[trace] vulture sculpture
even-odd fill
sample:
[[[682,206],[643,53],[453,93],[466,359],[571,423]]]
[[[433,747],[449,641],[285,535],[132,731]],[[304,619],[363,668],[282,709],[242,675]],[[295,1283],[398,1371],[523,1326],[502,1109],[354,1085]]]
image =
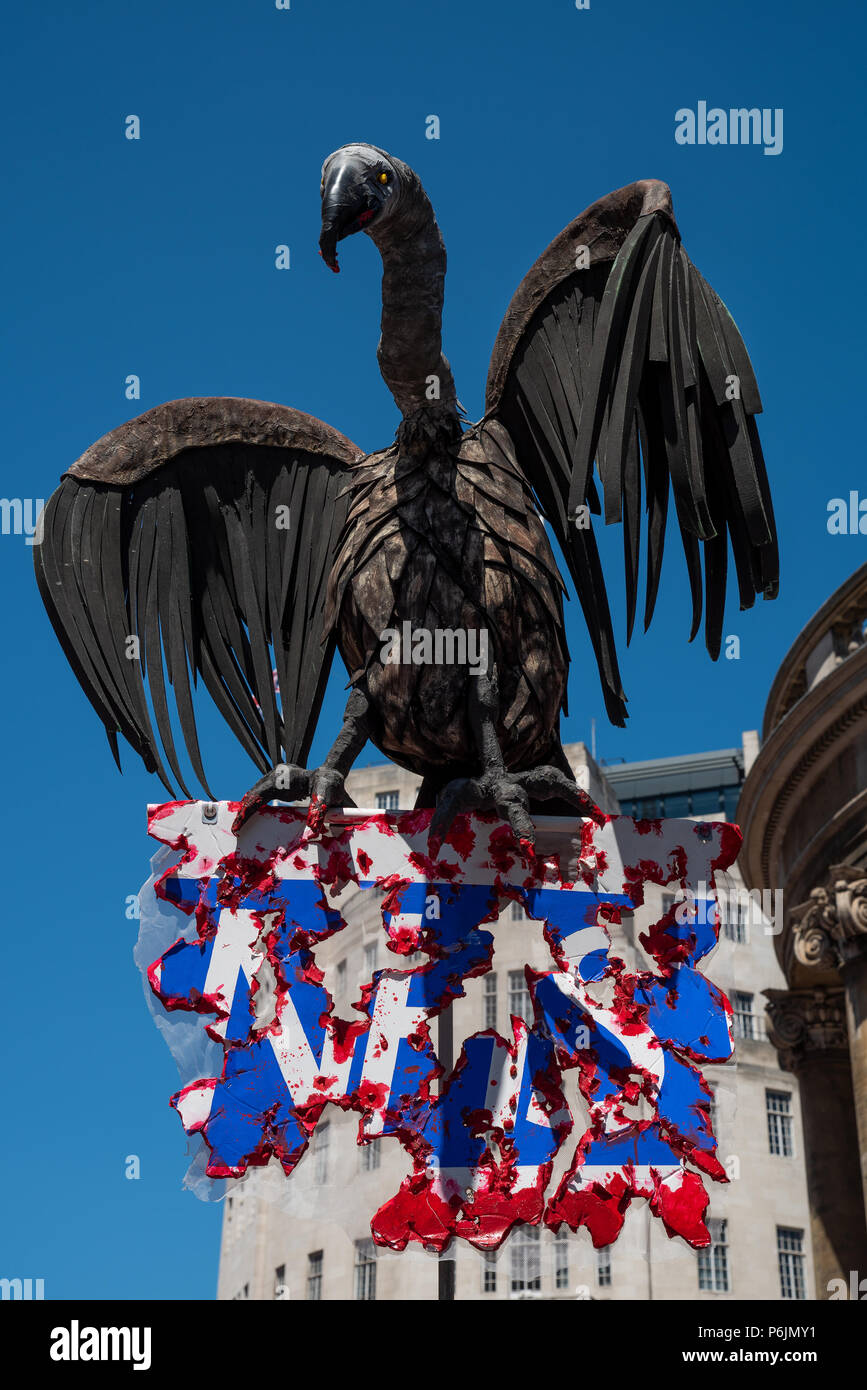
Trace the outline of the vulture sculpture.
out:
[[[707,650],[715,660],[721,644],[729,546],[742,610],[778,591],[778,558],[772,505],[756,424],[762,404],[746,349],[727,308],[684,253],[666,184],[638,181],[594,202],[551,241],[514,293],[493,346],[483,419],[467,424],[440,340],[446,254],[434,212],[419,178],[404,162],[363,142],[338,149],[322,166],[320,255],[336,272],[338,242],[363,231],[380,251],[383,265],[380,370],[402,416],[392,445],[368,455],[332,426],[290,407],[240,398],[189,398],[160,405],[102,437],[70,467],[46,507],[35,562],[40,592],[64,651],[106,730],[116,761],[121,733],[171,793],[189,793],[175,742],[178,725],[195,775],[211,800],[197,733],[193,689],[199,679],[263,776],[241,801],[236,828],[268,800],[310,801],[310,824],[320,825],[327,808],[349,803],[343,781],[366,741],[422,779],[417,806],[436,807],[429,832],[435,846],[460,811],[496,810],[526,852],[532,848],[534,810],[600,815],[576,782],[559,740],[569,665],[563,614],[565,588],[546,528],[559,544],[588,626],[608,717],[621,726],[626,713],[609,606],[590,515],[623,524],[627,642],[638,607],[641,512],[645,510],[646,557],[642,620],[649,625],[657,596],[670,495],[684,552],[692,612],[690,641],[704,621]],[[347,668],[350,689],[341,728],[321,767],[305,767],[335,649]]]

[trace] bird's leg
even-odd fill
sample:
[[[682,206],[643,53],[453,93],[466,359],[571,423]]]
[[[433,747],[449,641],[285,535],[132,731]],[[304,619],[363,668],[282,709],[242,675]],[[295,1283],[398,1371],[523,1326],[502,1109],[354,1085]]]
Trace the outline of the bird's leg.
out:
[[[532,855],[535,844],[535,831],[530,812],[530,800],[564,799],[582,815],[603,824],[606,818],[589,795],[559,768],[544,765],[522,772],[507,772],[496,732],[496,723],[499,707],[496,667],[490,673],[471,678],[469,698],[469,718],[482,764],[482,772],[478,777],[454,779],[443,788],[429,829],[429,846],[431,853],[435,855],[455,816],[462,811],[494,809],[510,826],[524,856]]]
[[[368,738],[368,697],[360,688],[354,688],[346,704],[342,727],[323,764],[312,771],[290,764],[279,764],[246,793],[233,823],[233,833],[237,832],[252,815],[271,800],[294,802],[309,798],[308,825],[318,833],[322,830],[327,809],[332,806],[354,804],[345,792],[345,777]]]
[[[323,829],[326,809],[333,805],[354,804],[345,794],[345,778],[368,739],[369,729],[368,721],[369,701],[365,692],[357,687],[352,690],[346,704],[342,726],[324,762],[312,775],[308,824],[318,833]]]

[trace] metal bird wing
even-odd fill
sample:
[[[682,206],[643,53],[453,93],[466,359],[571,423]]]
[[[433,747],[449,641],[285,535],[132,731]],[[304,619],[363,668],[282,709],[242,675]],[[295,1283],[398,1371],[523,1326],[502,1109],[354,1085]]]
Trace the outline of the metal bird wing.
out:
[[[702,620],[701,542],[704,547],[705,632],[707,649],[715,660],[720,650],[730,540],[742,609],[752,606],[757,592],[772,599],[778,588],[778,553],[768,482],[754,417],[762,410],[754,374],[740,334],[724,304],[685,255],[672,213],[669,188],[659,181],[640,181],[608,195],[587,209],[554,240],[524,278],[512,300],[494,346],[487,385],[486,414],[501,419],[515,442],[518,458],[563,549],[591,635],[610,719],[624,723],[625,705],[602,569],[587,510],[601,510],[592,471],[597,464],[606,523],[623,521],[628,642],[637,607],[642,473],[646,496],[647,552],[644,625],[650,624],[658,589],[671,484],[692,597],[691,641]]]
[[[34,547],[37,578],[46,609],[77,678],[104,724],[117,761],[117,733],[121,733],[174,796],[170,773],[188,797],[171,728],[167,683],[173,687],[180,726],[193,770],[211,798],[201,760],[192,691],[199,673],[218,709],[252,759],[264,771],[280,761],[306,761],[334,650],[334,636],[322,642],[326,583],[348,504],[343,494],[352,464],[363,455],[347,438],[315,418],[284,406],[235,398],[193,398],[164,404],[113,431],[90,448],[66,474],[44,510],[41,541]],[[281,699],[278,705],[273,678],[275,667]],[[150,688],[155,736],[145,685]]]

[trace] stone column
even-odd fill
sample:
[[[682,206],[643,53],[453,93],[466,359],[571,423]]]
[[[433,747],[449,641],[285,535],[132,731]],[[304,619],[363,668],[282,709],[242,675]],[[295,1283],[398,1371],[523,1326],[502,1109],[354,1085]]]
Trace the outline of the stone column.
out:
[[[842,972],[845,985],[846,1005],[854,1100],[859,1142],[861,1175],[865,1206],[867,1211],[867,942],[862,942],[857,954],[844,965]]]
[[[817,1299],[827,1299],[830,1279],[841,1278],[848,1284],[850,1270],[867,1271],[867,1237],[857,1157],[857,1142],[843,990],[767,990],[770,1040],[779,1052],[781,1066],[798,1077],[804,1136],[804,1153],[810,1211],[816,1292]]]
[[[837,970],[843,979],[854,1107],[858,1139],[859,1170],[865,1213],[867,1209],[867,876],[863,870],[844,864],[830,867],[826,886],[814,889],[809,901],[794,910],[795,928],[794,947],[796,958],[804,965]]]

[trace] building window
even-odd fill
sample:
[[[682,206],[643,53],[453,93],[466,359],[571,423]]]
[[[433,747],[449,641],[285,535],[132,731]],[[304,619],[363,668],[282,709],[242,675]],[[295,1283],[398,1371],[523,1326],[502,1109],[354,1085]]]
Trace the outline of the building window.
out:
[[[381,1160],[381,1149],[378,1139],[373,1142],[367,1143],[359,1146],[359,1154],[360,1166],[362,1171],[373,1171],[379,1169]]]
[[[771,1154],[792,1158],[794,1152],[792,1130],[791,1093],[766,1090],[766,1102],[769,1148]]]
[[[485,1293],[495,1293],[497,1285],[497,1273],[496,1256],[494,1252],[485,1252],[483,1258],[482,1281],[482,1291]]]
[[[764,1036],[763,1022],[753,1013],[754,999],[753,994],[741,991],[734,991],[732,995],[733,1019],[733,1031],[736,1039],[758,1040]]]
[[[719,1111],[717,1097],[715,1088],[706,1082],[711,1094],[708,1102],[710,1126],[714,1135],[718,1137]]]
[[[598,1287],[610,1287],[612,1282],[611,1277],[611,1257],[609,1248],[597,1250],[596,1255],[596,1276]]]
[[[377,969],[378,955],[378,941],[375,940],[364,945],[364,970],[366,975],[370,976]]]
[[[355,1242],[355,1263],[354,1267],[355,1283],[355,1300],[374,1301],[376,1297],[376,1253],[374,1244],[371,1239],[363,1239]]]
[[[377,809],[388,811],[395,811],[399,809],[399,792],[396,790],[389,790],[376,794],[376,801]]]
[[[710,1218],[706,1222],[711,1238],[711,1245],[698,1250],[698,1281],[700,1290],[712,1292],[729,1292],[728,1251],[726,1228],[726,1220]]]
[[[526,916],[525,909],[523,902],[512,900],[510,915],[512,921],[524,921]]]
[[[484,978],[484,1028],[489,1029],[496,1029],[497,1025],[497,976],[495,972],[490,972]]]
[[[533,1291],[541,1290],[540,1247],[540,1227],[522,1226],[515,1230],[510,1238],[511,1264],[511,1292]]]
[[[322,1185],[328,1182],[328,1158],[330,1121],[320,1121],[314,1133],[312,1147],[314,1159],[314,1179],[317,1185]]]
[[[806,1299],[804,1271],[803,1230],[781,1227],[777,1227],[777,1245],[781,1295],[783,1300],[802,1300]]]
[[[308,1253],[307,1264],[306,1297],[308,1301],[321,1301],[322,1295],[323,1260],[323,1250]]]
[[[273,1297],[275,1299],[282,1299],[284,1296],[285,1280],[285,1264],[275,1267]]]
[[[738,897],[734,902],[728,901],[725,907],[725,915],[723,921],[723,930],[725,938],[737,944],[746,944],[748,939],[749,901],[743,901]]]
[[[555,1289],[565,1289],[569,1287],[568,1231],[562,1227],[554,1236],[554,1279]]]
[[[345,990],[346,986],[347,970],[347,962],[345,958],[337,962],[336,969],[336,982],[337,992],[342,994]]]
[[[524,969],[516,971],[510,971],[508,975],[508,985],[509,1013],[520,1018],[532,1026],[534,1017],[530,993],[526,981]]]

